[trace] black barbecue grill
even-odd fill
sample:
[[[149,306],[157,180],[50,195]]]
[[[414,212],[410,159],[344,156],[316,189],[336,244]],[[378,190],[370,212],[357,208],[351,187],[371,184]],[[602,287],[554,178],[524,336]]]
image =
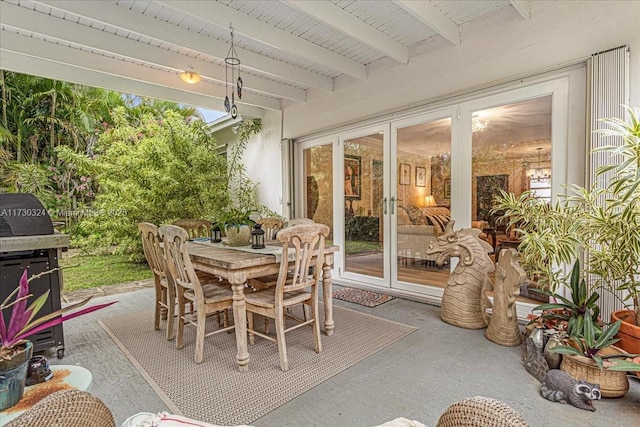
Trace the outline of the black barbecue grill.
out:
[[[57,268],[60,252],[68,247],[70,236],[55,232],[50,217],[40,201],[33,194],[19,193],[0,193],[0,302],[5,300],[17,286],[24,269],[28,269],[30,276]],[[30,281],[30,292],[33,296],[28,300],[29,304],[38,296],[49,290],[49,297],[37,316],[49,314],[61,308],[62,274],[59,270]],[[64,357],[64,340],[62,323],[40,332],[30,337],[36,352],[55,347],[58,359]],[[11,310],[6,310],[3,314],[7,326],[9,321]]]

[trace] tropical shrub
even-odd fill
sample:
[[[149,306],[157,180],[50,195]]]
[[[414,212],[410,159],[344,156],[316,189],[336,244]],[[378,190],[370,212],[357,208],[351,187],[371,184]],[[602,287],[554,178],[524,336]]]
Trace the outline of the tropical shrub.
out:
[[[161,121],[152,115],[144,115],[137,124],[130,124],[124,108],[118,108],[113,112],[114,126],[102,134],[95,148],[96,155],[93,166],[96,172],[97,192],[91,216],[84,217],[81,227],[88,240],[101,245],[118,245],[120,251],[136,251],[141,243],[136,229],[139,222],[166,223],[179,218],[204,218],[215,217],[221,209],[229,204],[226,163],[224,157],[217,153],[214,139],[207,131],[206,125],[201,120],[189,120],[169,110]]]

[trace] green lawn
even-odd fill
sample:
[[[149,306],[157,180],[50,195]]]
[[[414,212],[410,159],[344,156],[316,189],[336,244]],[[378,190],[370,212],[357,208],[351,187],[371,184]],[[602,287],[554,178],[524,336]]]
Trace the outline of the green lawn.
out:
[[[152,278],[151,271],[146,263],[137,263],[129,261],[127,255],[77,255],[70,257],[62,257],[60,264],[63,269],[64,290],[67,291],[105,286]],[[346,254],[352,254],[376,252],[381,250],[379,242],[347,241],[345,250]]]
[[[66,291],[91,288],[116,284],[145,279],[152,278],[151,271],[146,263],[139,264],[129,261],[127,256],[121,255],[90,255],[86,256],[79,255],[71,257],[63,257],[60,262],[61,267],[63,267],[63,274],[64,290]]]

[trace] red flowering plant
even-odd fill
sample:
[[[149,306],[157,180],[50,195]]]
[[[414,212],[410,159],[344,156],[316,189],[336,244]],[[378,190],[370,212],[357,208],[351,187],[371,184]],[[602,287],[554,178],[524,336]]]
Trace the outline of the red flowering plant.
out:
[[[27,278],[27,269],[22,274],[18,287],[0,304],[0,359],[11,360],[12,356],[21,349],[21,345],[25,343],[29,337],[41,331],[59,324],[65,321],[106,307],[116,302],[113,302],[91,306],[67,315],[62,315],[87,303],[91,297],[35,319],[38,313],[44,305],[49,295],[49,290],[35,299],[28,307],[27,300],[33,295],[29,293],[29,281],[39,277],[43,274],[48,274],[56,270],[49,271]],[[9,323],[7,328],[2,311],[12,307]],[[11,300],[15,295],[15,300]]]

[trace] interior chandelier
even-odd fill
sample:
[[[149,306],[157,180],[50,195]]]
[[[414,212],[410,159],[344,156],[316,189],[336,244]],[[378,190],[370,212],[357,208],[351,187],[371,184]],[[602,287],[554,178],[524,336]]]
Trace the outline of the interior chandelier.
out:
[[[535,169],[531,170],[529,174],[529,178],[531,182],[544,182],[548,181],[551,177],[549,170],[541,167],[541,153],[542,147],[537,148],[538,153],[538,157],[537,166]]]
[[[237,54],[234,43],[234,29],[231,23],[230,27],[231,41],[231,45],[225,59],[225,91],[224,108],[227,113],[230,113],[233,119],[237,118],[238,112],[235,102],[236,94],[239,101],[242,97],[243,80],[240,75],[240,66],[241,62]],[[229,88],[231,85],[231,98],[229,98]],[[229,80],[229,73],[231,77]]]
[[[489,120],[485,118],[482,118],[478,116],[473,116],[472,119],[472,133],[474,133],[482,131],[486,129],[489,123]]]

